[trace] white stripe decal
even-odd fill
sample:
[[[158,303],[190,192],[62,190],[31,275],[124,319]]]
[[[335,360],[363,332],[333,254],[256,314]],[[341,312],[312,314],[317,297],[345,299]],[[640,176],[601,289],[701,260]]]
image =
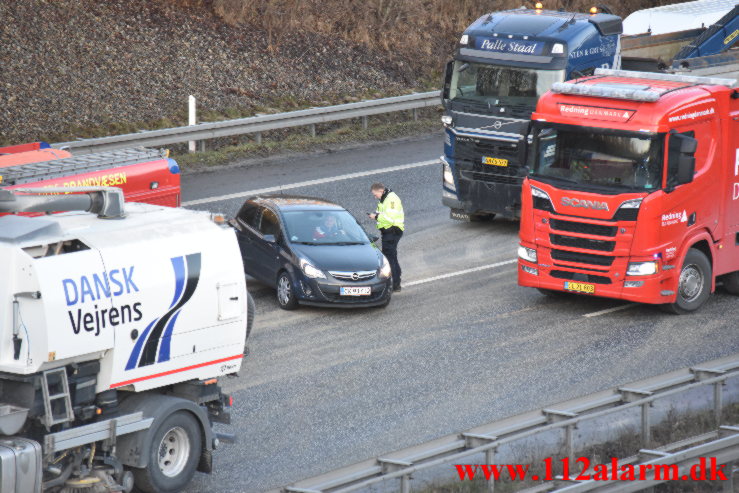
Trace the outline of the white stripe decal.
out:
[[[276,192],[338,181],[346,180],[379,174],[386,173],[435,164],[441,164],[438,159],[431,160],[365,171],[300,182],[230,194],[187,201],[182,203],[183,207],[247,197],[254,195]]]

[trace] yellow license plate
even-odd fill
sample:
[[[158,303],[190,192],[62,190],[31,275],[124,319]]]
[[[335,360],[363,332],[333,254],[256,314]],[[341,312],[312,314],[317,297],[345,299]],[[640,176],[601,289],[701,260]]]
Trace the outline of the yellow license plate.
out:
[[[577,282],[564,282],[564,289],[572,291],[590,294],[595,294],[595,285],[593,284]]]
[[[508,160],[506,159],[483,156],[482,159],[482,163],[485,164],[489,165],[505,167],[508,166]]]

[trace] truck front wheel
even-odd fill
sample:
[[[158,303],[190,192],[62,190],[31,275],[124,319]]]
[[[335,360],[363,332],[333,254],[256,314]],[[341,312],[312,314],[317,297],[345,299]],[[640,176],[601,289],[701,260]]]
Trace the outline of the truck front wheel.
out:
[[[202,435],[200,427],[196,419],[189,413],[185,411],[178,411],[165,418],[153,435],[146,468],[133,470],[136,487],[146,493],[175,493],[184,489],[191,479],[196,470],[201,453],[202,445]]]
[[[665,309],[670,312],[678,314],[685,314],[696,310],[703,305],[710,295],[710,291],[712,279],[712,270],[710,262],[704,253],[697,249],[691,248],[686,254],[680,274],[678,284],[676,301],[670,304],[664,305]]]

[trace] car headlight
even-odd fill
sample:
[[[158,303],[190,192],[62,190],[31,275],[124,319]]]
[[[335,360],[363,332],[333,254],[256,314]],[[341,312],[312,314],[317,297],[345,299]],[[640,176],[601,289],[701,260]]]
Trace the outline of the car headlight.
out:
[[[445,127],[452,126],[453,120],[452,116],[448,115],[444,115],[442,116],[441,117],[441,121],[442,123]]]
[[[636,276],[650,275],[654,274],[658,272],[658,261],[647,261],[645,262],[631,262],[628,264],[627,275]]]
[[[301,259],[300,266],[305,275],[310,278],[326,278],[325,274],[320,270],[315,267],[306,260]]]
[[[380,277],[383,278],[389,278],[391,275],[391,268],[389,263],[386,257],[383,254],[383,262],[379,272],[380,272]]]
[[[518,250],[518,256],[522,259],[530,262],[537,263],[537,253],[535,249],[530,248],[519,245]]]

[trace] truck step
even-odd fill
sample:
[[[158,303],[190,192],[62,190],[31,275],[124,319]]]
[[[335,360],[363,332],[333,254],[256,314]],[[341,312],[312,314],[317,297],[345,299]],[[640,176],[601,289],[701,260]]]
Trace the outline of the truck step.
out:
[[[47,429],[56,424],[69,422],[74,419],[66,369],[62,367],[50,370],[44,371],[42,375],[42,388],[45,413],[43,421]]]

